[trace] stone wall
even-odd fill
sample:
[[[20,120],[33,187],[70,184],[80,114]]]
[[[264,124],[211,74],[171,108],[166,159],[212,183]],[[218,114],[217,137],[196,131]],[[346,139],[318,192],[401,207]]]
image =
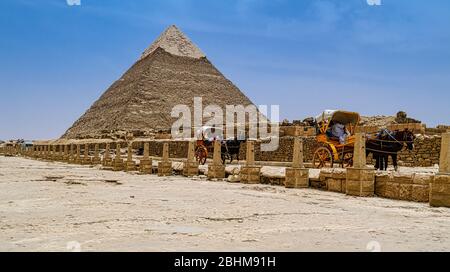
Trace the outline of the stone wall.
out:
[[[420,136],[415,141],[415,149],[411,152],[405,150],[399,153],[399,166],[418,167],[429,167],[439,163],[441,140],[441,136]],[[269,152],[261,152],[261,142],[255,142],[255,160],[260,161],[292,162],[294,137],[288,136],[280,138],[280,144],[277,150]],[[188,141],[169,141],[170,158],[186,158],[187,155]],[[315,137],[303,137],[304,153],[304,158],[305,162],[312,162],[313,155],[315,150],[319,145],[316,141]],[[150,156],[161,156],[163,141],[150,141]],[[242,142],[239,157],[240,160],[245,160],[246,148],[246,144]],[[371,155],[368,158],[368,164],[374,164]],[[134,149],[142,146],[142,142],[137,145],[134,145]],[[392,165],[392,160],[390,157],[390,165]],[[212,154],[208,155],[212,158]]]
[[[293,155],[293,151],[294,137],[287,136],[289,137],[281,137],[278,149],[274,151],[266,152],[261,151],[261,143],[255,143],[255,161],[265,161],[288,162],[292,162]],[[307,162],[312,161],[314,151],[318,145],[316,141],[315,137],[304,137],[303,140],[304,160]],[[241,160],[245,160],[246,148],[245,143],[241,143],[240,152],[239,156]]]
[[[415,141],[415,147],[413,151],[404,150],[399,152],[399,166],[418,167],[429,167],[439,163],[441,143],[441,136],[424,136],[418,136]],[[268,152],[261,152],[260,143],[255,143],[255,159],[258,161],[268,161],[291,162],[292,158],[294,137],[280,137],[280,147],[276,151]],[[313,155],[315,150],[319,145],[316,141],[315,137],[303,137],[304,145],[304,158],[305,162],[312,162]],[[241,144],[240,159],[245,160],[245,144]],[[368,164],[374,164],[371,154],[368,159]],[[392,165],[392,160],[390,157],[390,165]]]
[[[377,174],[375,178],[375,193],[377,196],[392,199],[409,201],[422,202],[428,202],[429,200],[430,185],[434,178],[434,174],[412,174],[385,173],[381,174]]]
[[[430,185],[433,181],[435,175],[430,173],[401,174],[397,173],[384,173],[380,172],[375,175],[375,195],[379,197],[399,200],[419,202],[429,202]],[[320,172],[319,178],[321,186],[317,188],[340,193],[346,193],[346,170],[342,169],[322,169]]]

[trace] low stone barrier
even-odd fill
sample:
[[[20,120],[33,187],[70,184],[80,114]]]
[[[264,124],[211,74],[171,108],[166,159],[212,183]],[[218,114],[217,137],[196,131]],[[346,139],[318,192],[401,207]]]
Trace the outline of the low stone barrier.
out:
[[[375,194],[380,197],[398,200],[421,202],[428,202],[429,200],[430,185],[434,179],[435,174],[424,174],[420,173],[412,174],[386,173],[376,174],[375,181]]]

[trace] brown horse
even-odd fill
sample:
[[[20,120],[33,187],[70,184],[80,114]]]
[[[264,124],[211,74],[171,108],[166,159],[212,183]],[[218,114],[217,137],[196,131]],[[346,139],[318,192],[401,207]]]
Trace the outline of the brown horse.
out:
[[[415,137],[413,133],[407,129],[403,131],[396,131],[392,132],[387,130],[383,130],[378,133],[376,139],[369,139],[366,144],[366,154],[367,156],[372,153],[374,158],[376,161],[375,168],[381,170],[387,170],[388,164],[388,159],[390,155],[392,158],[394,167],[397,172],[398,168],[398,152],[402,150],[406,146],[408,150],[413,150]]]

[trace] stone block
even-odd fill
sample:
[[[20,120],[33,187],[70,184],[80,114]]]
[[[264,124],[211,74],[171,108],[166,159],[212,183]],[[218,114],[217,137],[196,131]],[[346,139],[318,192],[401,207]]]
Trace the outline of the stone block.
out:
[[[328,179],[333,177],[333,170],[331,169],[321,169],[319,175],[320,182],[321,181],[326,181]]]
[[[140,162],[139,171],[144,174],[152,174],[153,172],[153,170],[152,159],[145,159],[147,160],[141,159]]]
[[[386,185],[386,191],[385,196],[386,198],[395,199],[399,199],[400,195],[400,184],[395,182],[387,182]]]
[[[434,207],[450,207],[450,175],[446,174],[437,174],[434,179],[433,183],[431,184],[430,191],[430,205]]]
[[[102,162],[100,158],[101,157],[94,157],[92,160],[92,164],[96,165],[101,164],[102,164]]]
[[[127,160],[125,164],[125,171],[128,172],[136,171],[137,169],[136,163],[132,160]]]
[[[243,166],[240,171],[240,177],[241,183],[248,184],[259,184],[260,182],[260,177],[261,167],[257,166]]]
[[[399,199],[402,200],[408,201],[412,201],[412,184],[405,184],[399,183]]]
[[[210,164],[212,165],[208,165],[208,173],[207,175],[209,180],[214,179],[224,179],[225,177],[225,166],[223,165],[218,165]]]
[[[341,193],[342,191],[343,184],[342,183],[343,180],[341,179],[335,179],[331,178],[333,179],[327,179],[327,189],[328,191],[337,192]]]
[[[188,162],[184,162],[183,171],[183,176],[187,177],[191,177],[196,176],[199,174],[199,163],[195,161],[186,161]]]
[[[403,184],[413,184],[414,174],[400,174],[396,173],[393,175],[393,179],[396,183]]]
[[[375,171],[371,169],[361,168],[347,168],[346,185],[346,194],[356,196],[366,197],[373,196],[375,191]]]
[[[120,156],[116,156],[112,162],[112,167],[113,171],[123,171],[124,169],[124,164],[123,160]]]
[[[81,159],[81,164],[84,165],[91,165],[92,163],[92,159],[89,157],[83,157],[82,161]]]
[[[286,188],[308,188],[309,186],[309,170],[304,168],[286,168],[286,175],[284,184]]]
[[[158,162],[158,176],[171,176],[173,173],[172,167],[172,163],[169,161],[160,161],[162,162]]]
[[[413,184],[420,185],[426,185],[428,186],[433,182],[434,178],[434,174],[421,174],[417,173],[414,175]]]
[[[390,174],[386,173],[380,173],[382,174],[377,174],[375,178],[375,194],[380,197],[388,197],[386,196],[387,184],[388,182],[392,182],[392,177]]]
[[[429,202],[430,190],[430,186],[428,185],[421,185],[413,184],[412,187],[412,201],[419,202]]]

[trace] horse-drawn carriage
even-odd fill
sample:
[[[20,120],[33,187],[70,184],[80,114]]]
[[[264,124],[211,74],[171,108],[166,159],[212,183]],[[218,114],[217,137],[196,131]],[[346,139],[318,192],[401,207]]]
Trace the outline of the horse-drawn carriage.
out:
[[[315,122],[317,133],[316,137],[319,147],[316,148],[313,158],[313,168],[319,168],[328,167],[332,168],[334,164],[338,163],[343,167],[351,167],[353,164],[353,155],[355,139],[355,130],[360,120],[360,115],[355,112],[341,111],[327,110],[317,117],[316,118]]]
[[[197,142],[195,150],[195,157],[198,162],[203,165],[205,164],[209,154],[213,153],[214,145],[214,141],[221,141],[221,159],[224,164],[228,161],[231,163],[235,157],[239,161],[240,144],[246,140],[231,139],[223,140],[223,130],[217,128],[205,126],[200,128],[197,132]]]
[[[355,135],[357,126],[360,120],[360,115],[355,112],[327,110],[323,112],[320,116],[316,117],[314,124],[317,130],[316,139],[319,146],[315,150],[313,158],[313,168],[322,168],[327,167],[332,168],[334,164],[338,163],[341,167],[345,168],[353,166],[353,154],[355,142]],[[375,168],[382,170],[387,170],[388,156],[392,157],[394,166],[397,170],[397,154],[405,147],[409,150],[414,149],[414,130],[421,130],[421,124],[415,123],[411,124],[401,124],[393,125],[389,128],[380,129],[376,127],[374,131],[363,131],[366,135],[366,155],[372,154],[376,162]]]

